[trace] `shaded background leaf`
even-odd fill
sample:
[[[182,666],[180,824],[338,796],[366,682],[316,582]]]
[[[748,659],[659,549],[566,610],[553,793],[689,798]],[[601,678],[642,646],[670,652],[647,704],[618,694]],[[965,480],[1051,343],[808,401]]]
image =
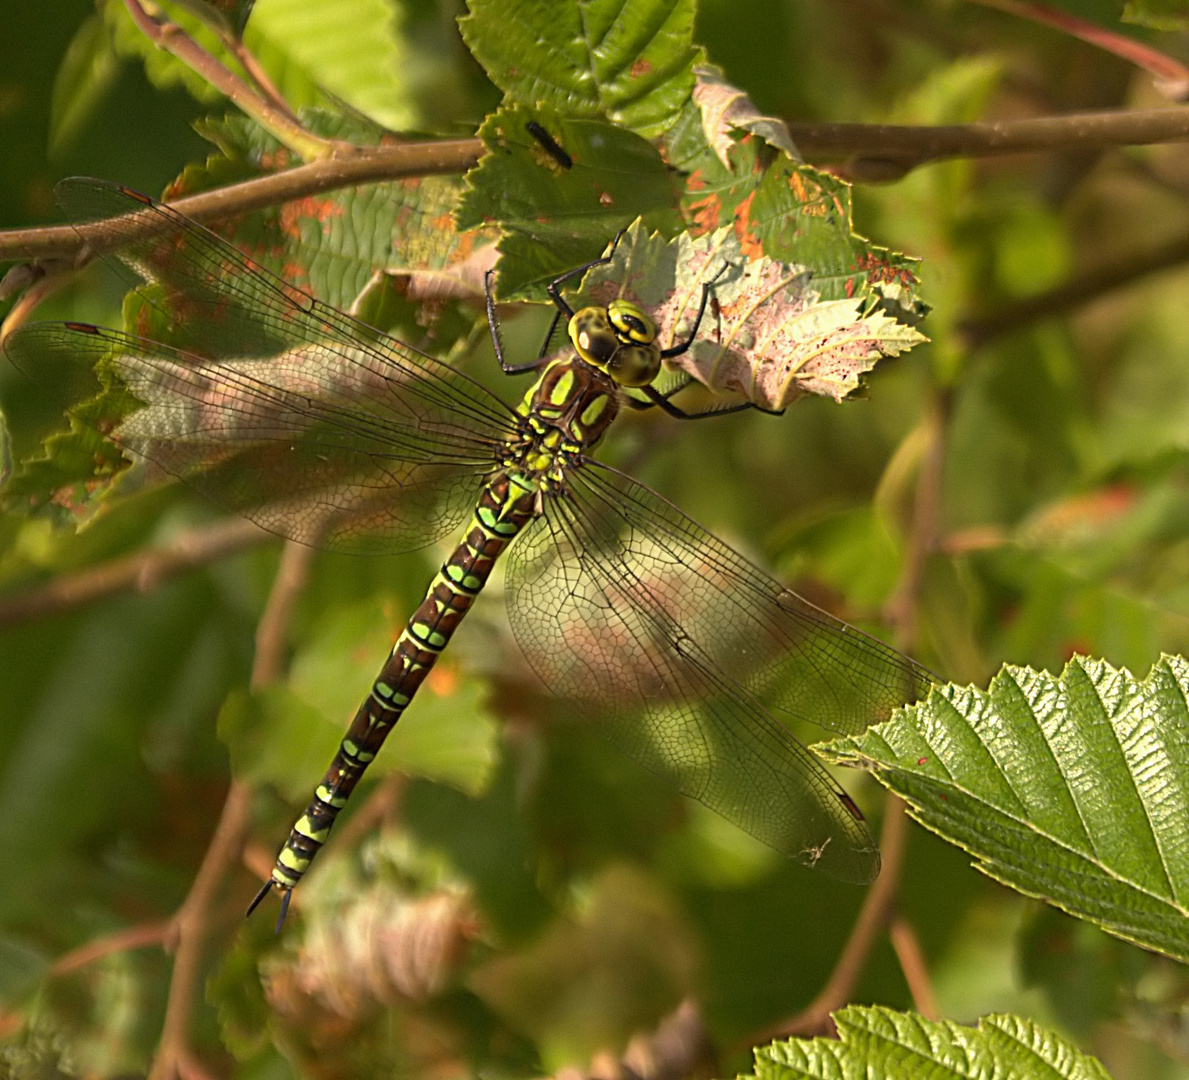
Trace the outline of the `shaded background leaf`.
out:
[[[478,7],[468,32],[497,81],[468,53],[449,4],[405,3],[369,53],[404,58],[399,71],[365,68],[390,109],[424,132],[468,136],[500,105],[535,116],[568,153],[590,149],[614,108],[660,153],[669,202],[659,209],[706,236],[737,221],[765,256],[797,263],[812,245],[829,303],[854,297],[908,325],[928,300],[927,343],[875,368],[866,401],[801,399],[783,420],[747,414],[687,425],[644,414],[624,419],[604,453],[829,610],[875,631],[911,556],[918,467],[940,448],[936,529],[920,571],[916,654],[946,678],[983,685],[1005,660],[1058,670],[1075,649],[1142,672],[1164,651],[1188,654],[1189,479],[1184,452],[1185,269],[1175,261],[1096,295],[1083,277],[1178,243],[1187,229],[1184,146],[1057,150],[995,159],[947,160],[853,188],[853,209],[841,179],[857,162],[813,147],[800,167],[750,118],[741,133],[674,89],[704,85],[788,123],[960,124],[1158,105],[1149,76],[1092,47],[983,5],[914,0],[872,3],[718,1],[636,7],[673,36],[608,39],[624,66],[577,88],[555,45],[558,5],[517,8],[544,33],[545,50],[510,57],[507,7]],[[208,982],[194,997],[193,1053],[207,1071],[235,1077],[319,1074],[349,1059],[353,1075],[496,1073],[535,1076],[579,1026],[564,1009],[536,1017],[544,979],[556,1004],[582,1002],[594,967],[551,963],[541,943],[581,941],[617,901],[628,946],[651,926],[671,988],[693,986],[724,1075],[748,1068],[745,1047],[804,1007],[828,979],[864,894],[799,871],[627,765],[594,734],[565,728],[509,637],[496,593],[477,605],[455,647],[467,704],[449,719],[479,719],[481,753],[446,740],[433,749],[464,758],[454,780],[415,776],[394,795],[391,774],[363,794],[355,830],[323,859],[318,888],[297,903],[286,940],[240,916],[296,809],[269,783],[258,793],[253,839],[214,909]],[[216,720],[247,684],[254,634],[276,567],[277,551],[261,546],[172,579],[138,576],[129,595],[0,625],[0,769],[19,759],[45,769],[44,785],[14,771],[21,835],[5,835],[1,1031],[30,1067],[88,1069],[97,1077],[148,1071],[172,970],[157,944],[62,973],[52,965],[115,934],[151,928],[177,910],[207,850],[232,768]],[[89,0],[9,7],[0,41],[0,223],[58,224],[52,185],[65,174],[107,176],[148,192],[212,189],[294,162],[225,104],[199,104],[156,49],[125,59],[105,40]],[[1184,1078],[1183,969],[974,874],[963,852],[920,829],[912,837],[900,884],[899,915],[916,932],[942,1013],[962,1019],[1009,1011],[1062,1031],[1121,1077]],[[523,391],[497,375],[490,354],[461,358],[478,316],[478,251],[439,210],[459,184],[446,178],[288,207],[263,228],[244,218],[219,226],[289,274],[487,379],[510,402]],[[95,485],[97,445],[76,440],[25,493],[50,498],[51,517],[28,519],[23,497],[0,516],[0,610],[208,526],[211,512],[180,492]],[[477,924],[456,981],[426,1001],[342,1019],[294,979],[270,1001],[260,978],[272,957],[376,927],[452,879],[468,885]],[[505,285],[537,289],[552,267],[597,256],[625,221],[590,197],[600,170],[630,164],[651,196],[662,191],[655,153],[594,153],[567,173],[522,127],[494,125],[509,204],[493,182],[467,212],[506,229]],[[422,590],[436,559],[320,558],[298,603],[288,641],[318,699],[339,694],[332,628],[385,598],[381,621],[400,621]],[[265,61],[318,131],[364,142],[380,135],[320,92],[317,66],[274,42]],[[17,469],[62,422],[44,393],[0,362],[0,393]],[[671,997],[636,993],[630,946],[606,958],[607,993],[590,994],[584,1032],[618,1033]],[[89,274],[42,304],[37,316],[119,324],[122,288]],[[894,951],[880,938],[852,997],[905,1009],[913,1004]],[[299,713],[281,700],[254,747],[261,762],[301,762]],[[501,309],[510,356],[535,357],[552,312]],[[1178,39],[1118,24],[1119,0],[1079,0],[1068,9],[1177,56]],[[508,960],[499,994],[482,1001],[464,975],[483,960]],[[1014,305],[1070,284],[1075,303],[1026,318]],[[850,776],[850,791],[875,826],[881,811],[876,785]],[[331,706],[307,707],[312,731],[342,722]],[[499,720],[498,759],[487,773],[488,712]],[[322,1058],[302,1037],[332,1030],[338,1042]],[[787,223],[797,227],[792,252],[767,251]],[[669,69],[631,66],[646,45]],[[721,85],[699,70],[704,55],[723,71]],[[512,60],[562,83],[520,77]],[[591,246],[563,257],[569,232]]]

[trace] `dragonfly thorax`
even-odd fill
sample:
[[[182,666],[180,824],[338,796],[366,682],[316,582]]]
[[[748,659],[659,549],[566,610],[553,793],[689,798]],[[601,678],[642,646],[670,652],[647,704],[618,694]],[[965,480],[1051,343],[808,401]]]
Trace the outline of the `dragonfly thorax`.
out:
[[[532,474],[556,476],[564,468],[566,456],[589,451],[601,438],[618,413],[620,389],[610,376],[577,356],[571,355],[552,362],[526,396],[519,409],[525,420],[522,429],[522,440],[508,462]]]
[[[619,385],[627,387],[641,387],[650,385],[660,371],[661,351],[656,342],[656,326],[650,316],[636,304],[618,298],[604,307],[592,306],[580,309],[569,319],[568,332],[575,349],[583,360],[607,374]]]

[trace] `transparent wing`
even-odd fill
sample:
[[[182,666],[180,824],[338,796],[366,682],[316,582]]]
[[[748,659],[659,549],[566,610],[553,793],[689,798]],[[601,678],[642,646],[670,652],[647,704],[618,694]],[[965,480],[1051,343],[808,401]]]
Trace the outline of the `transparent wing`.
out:
[[[64,363],[110,363],[131,394],[146,406],[131,413],[110,435],[114,441],[151,461],[224,508],[242,514],[274,533],[327,549],[363,553],[397,552],[423,546],[458,524],[472,502],[482,473],[490,472],[502,440],[477,434],[448,419],[409,419],[403,380],[395,381],[377,351],[346,353],[341,348],[318,346],[272,360],[208,363],[158,344],[85,324],[31,324],[16,331],[4,344],[14,365],[36,378],[40,370],[61,370]]]
[[[842,732],[856,732],[924,693],[933,679],[910,660],[796,597],[649,489],[607,467],[588,461],[568,472],[565,492],[554,498],[508,553],[508,605],[514,631],[535,670],[582,715],[600,724],[633,758],[770,845],[844,880],[869,881],[878,870],[878,852],[852,801],[773,713],[783,711]]]
[[[217,502],[282,535],[340,551],[397,551],[422,546],[459,522],[478,485],[476,477],[491,470],[517,427],[515,414],[486,389],[446,365],[375,331],[275,277],[210,232],[175,212],[115,185],[78,179],[59,185],[59,196],[75,218],[94,222],[88,235],[98,247],[120,247],[119,256],[151,285],[142,291],[151,340],[81,324],[36,324],[17,330],[4,345],[15,366],[54,391],[65,362],[107,363],[143,407],[130,415],[111,433],[113,438]]]

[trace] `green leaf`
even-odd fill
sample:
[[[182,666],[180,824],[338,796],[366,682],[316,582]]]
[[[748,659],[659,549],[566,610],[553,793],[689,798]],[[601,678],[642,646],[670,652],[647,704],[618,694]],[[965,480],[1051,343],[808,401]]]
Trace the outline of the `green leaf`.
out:
[[[315,638],[294,656],[288,686],[274,686],[252,694],[241,692],[230,696],[219,716],[219,735],[231,748],[234,774],[252,783],[271,783],[290,801],[301,802],[308,796],[330,762],[351,719],[392,647],[391,621],[378,599],[340,609],[321,626]],[[397,770],[446,782],[474,796],[485,788],[498,754],[498,729],[485,703],[486,687],[482,679],[467,675],[445,657],[425,683],[369,770],[369,776]]]
[[[1131,22],[1161,30],[1182,31],[1189,28],[1189,2],[1185,0],[1127,0],[1124,6],[1123,15],[1124,21]]]
[[[839,179],[781,156],[766,170],[753,195],[741,210],[738,228],[744,247],[749,248],[754,244],[772,258],[805,264],[813,269],[815,286],[825,299],[859,298],[872,286],[887,284],[910,290],[916,285],[915,261],[872,244],[854,232],[851,187]],[[907,307],[912,301],[901,301]]]
[[[82,23],[70,43],[56,74],[51,101],[50,132],[50,146],[56,152],[69,145],[84,127],[103,98],[110,90],[119,73],[119,64],[113,51],[109,34],[102,20],[95,14]]]
[[[280,64],[299,67],[305,80],[335,95],[383,125],[399,130],[415,125],[415,114],[407,104],[402,72],[410,63],[397,30],[399,10],[392,0],[320,0],[316,5],[300,0],[258,0],[244,38],[247,47],[270,60],[270,72]],[[277,80],[291,107],[312,103],[291,93],[283,76]]]
[[[644,217],[652,227],[675,232],[681,227],[669,172],[658,151],[646,140],[628,130],[598,121],[565,119],[552,109],[505,108],[488,118],[479,131],[488,151],[467,177],[468,188],[454,216],[458,229],[476,228],[496,220],[501,226],[500,298],[545,297],[544,285],[566,270],[599,257],[611,236],[638,217]],[[573,160],[570,169],[562,168],[529,131],[529,123],[539,124]]]
[[[469,15],[460,19],[460,28],[468,47],[509,100],[531,106],[543,103],[570,117],[607,118],[652,139],[671,127],[688,99],[694,83],[693,66],[703,55],[692,43],[694,0],[594,0],[581,4],[558,4],[549,0],[469,0]]]
[[[237,217],[218,225],[219,234],[280,276],[339,309],[350,310],[379,277],[399,275],[405,291],[422,297],[401,336],[413,345],[440,354],[454,342],[435,337],[435,315],[443,295],[481,295],[483,271],[492,259],[481,249],[494,244],[495,234],[483,218],[468,232],[456,231],[450,216],[463,185],[460,177],[429,176],[323,193]],[[197,193],[224,184],[275,172],[291,163],[288,152],[270,135],[247,118],[233,116],[201,125],[200,132],[220,147],[221,154],[186,170],[170,189],[171,197]],[[308,109],[301,117],[312,133],[361,145],[375,145],[384,133],[372,123]]]
[[[1126,940],[1189,961],[1189,707],[1189,662],[1166,655],[1143,683],[1101,661],[1075,656],[1058,680],[1046,673],[1008,665],[992,682],[989,692],[949,685],[858,738],[828,743],[831,759],[871,769],[883,784],[906,800],[917,820],[975,855],[978,869],[1026,894],[1040,897]]]
[[[1109,1075],[1097,1060],[1054,1033],[1014,1015],[984,1016],[975,1029],[946,1021],[928,1021],[915,1014],[897,1012],[887,1008],[851,1006],[833,1014],[839,1038],[783,1041],[755,1051],[755,1080],[823,1080],[827,1078],[861,1076],[868,1080],[900,1080],[907,1077],[941,1080],[991,1077],[1026,1077],[1030,1080],[1109,1080]]]
[[[337,749],[339,739],[322,714],[283,686],[271,686],[253,693],[242,690],[232,691],[220,709],[217,721],[217,734],[229,749],[233,776],[252,785],[271,784],[289,801],[297,803],[308,796]]]
[[[474,796],[485,788],[498,753],[498,728],[485,703],[486,689],[483,679],[465,673],[448,656],[441,659],[388,739],[377,762],[381,770],[396,768],[449,783]],[[296,695],[330,720],[338,729],[332,752],[347,723],[365,697],[392,647],[393,613],[375,598],[343,609],[327,621],[310,644],[295,656],[290,673],[290,687]]]
[[[209,84],[206,79],[168,51],[158,48],[137,26],[124,4],[105,4],[102,8],[103,18],[110,31],[115,52],[121,56],[138,58],[143,62],[146,76],[156,89],[167,90],[180,85],[196,100],[205,104],[211,104],[224,98],[222,93]],[[174,8],[167,13],[181,30],[189,35],[202,47],[224,63],[232,63],[218,36],[205,22],[190,11]]]

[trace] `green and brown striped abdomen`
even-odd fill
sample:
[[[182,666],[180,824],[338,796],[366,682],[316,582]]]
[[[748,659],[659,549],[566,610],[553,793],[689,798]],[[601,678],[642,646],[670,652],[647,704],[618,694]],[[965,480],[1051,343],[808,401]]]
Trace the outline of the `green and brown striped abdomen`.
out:
[[[297,821],[258,900],[272,887],[286,893],[296,886],[328,836],[331,826],[364,772],[428,674],[489,577],[495,561],[509,543],[535,515],[538,498],[537,487],[517,476],[501,473],[483,489],[465,535],[431,583],[424,598],[396,642],[367,699],[359,709],[334,758],[301,818]]]

